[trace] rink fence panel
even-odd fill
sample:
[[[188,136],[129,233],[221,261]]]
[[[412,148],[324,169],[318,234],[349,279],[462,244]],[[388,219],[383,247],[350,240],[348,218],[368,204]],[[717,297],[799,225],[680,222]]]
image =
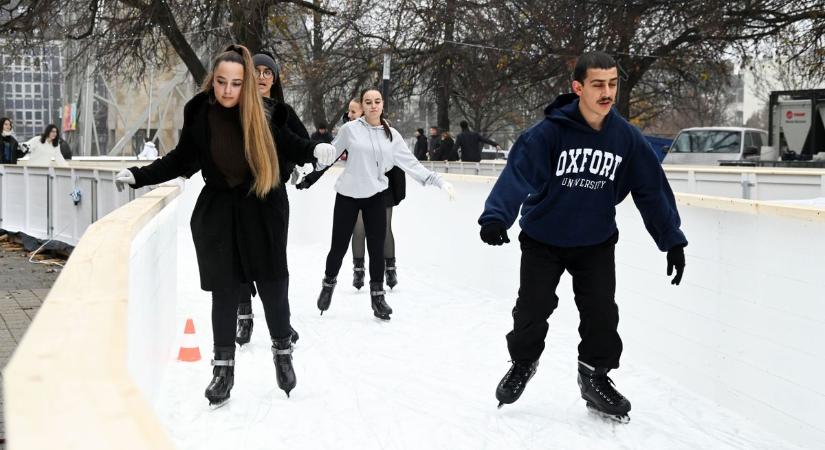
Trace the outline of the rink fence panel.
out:
[[[621,236],[617,249],[617,301],[621,315],[620,332],[625,342],[625,357],[678,380],[690,389],[804,447],[815,447],[825,440],[825,391],[814,374],[825,372],[825,349],[819,344],[825,337],[825,266],[825,210],[811,207],[778,205],[752,201],[683,194],[678,194],[679,212],[690,244],[686,248],[686,271],[681,286],[671,286],[665,273],[666,255],[655,248],[632,201],[625,201],[616,212]]]
[[[173,300],[175,271],[167,266],[168,258],[174,258],[175,227],[174,200],[180,192],[179,186],[162,186],[132,201],[91,225],[78,244],[4,371],[4,389],[7,444],[10,450],[55,448],[68,449],[172,449],[173,445],[152,408],[149,396],[140,388],[146,381],[128,365],[160,357],[145,349],[158,348],[156,343],[134,344],[134,326],[143,326],[156,315],[173,316],[174,305],[159,307],[160,297],[154,305],[139,305],[151,294],[166,289]],[[135,295],[141,288],[147,292]],[[168,322],[168,317],[156,318]]]

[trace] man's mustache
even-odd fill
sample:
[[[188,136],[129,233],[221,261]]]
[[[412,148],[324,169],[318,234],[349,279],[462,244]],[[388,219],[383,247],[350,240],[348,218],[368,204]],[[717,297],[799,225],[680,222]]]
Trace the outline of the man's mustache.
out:
[[[599,102],[606,101],[611,101],[612,103],[613,99],[610,97],[603,97],[599,99]]]

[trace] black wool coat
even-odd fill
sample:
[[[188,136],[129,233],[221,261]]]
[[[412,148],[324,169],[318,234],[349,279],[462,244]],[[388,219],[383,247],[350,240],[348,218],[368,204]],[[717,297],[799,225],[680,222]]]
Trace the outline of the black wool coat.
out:
[[[164,182],[191,172],[193,167],[199,168],[206,183],[198,198],[190,222],[198,264],[202,290],[210,291],[238,283],[288,278],[286,250],[289,207],[285,184],[289,179],[282,176],[281,183],[262,199],[250,192],[252,181],[251,176],[240,185],[230,189],[210,154],[210,133],[207,116],[210,101],[208,93],[199,93],[188,102],[184,109],[184,124],[177,147],[148,166],[130,168],[136,179],[135,188]],[[316,143],[303,138],[288,130],[285,120],[289,112],[276,110],[269,125],[274,136],[280,165],[314,163],[313,151]],[[275,108],[286,108],[282,103]]]

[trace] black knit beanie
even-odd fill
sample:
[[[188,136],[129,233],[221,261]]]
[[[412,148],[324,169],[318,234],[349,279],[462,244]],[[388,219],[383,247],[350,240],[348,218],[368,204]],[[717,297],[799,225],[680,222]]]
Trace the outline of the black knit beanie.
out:
[[[279,69],[278,65],[273,58],[265,54],[259,54],[261,53],[253,55],[253,63],[255,67],[262,65],[270,69],[273,73],[273,78],[277,79],[279,75]]]

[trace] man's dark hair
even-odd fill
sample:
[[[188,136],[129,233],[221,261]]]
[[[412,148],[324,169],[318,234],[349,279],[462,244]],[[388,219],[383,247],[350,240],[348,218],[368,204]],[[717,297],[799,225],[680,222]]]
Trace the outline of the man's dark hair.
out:
[[[323,129],[327,129],[327,124],[324,122],[319,122],[316,127],[318,130]]]
[[[467,121],[466,120],[462,120],[460,123],[460,127],[465,130],[468,129],[469,125]]]
[[[586,77],[588,69],[610,69],[618,66],[614,58],[604,52],[598,51],[593,51],[582,54],[578,59],[575,66],[573,74],[574,80],[583,83]]]
[[[417,130],[419,134],[423,136],[425,134],[423,129],[422,128],[418,128]]]
[[[432,130],[434,130],[438,131],[439,130],[437,126],[431,126],[430,129]]]

